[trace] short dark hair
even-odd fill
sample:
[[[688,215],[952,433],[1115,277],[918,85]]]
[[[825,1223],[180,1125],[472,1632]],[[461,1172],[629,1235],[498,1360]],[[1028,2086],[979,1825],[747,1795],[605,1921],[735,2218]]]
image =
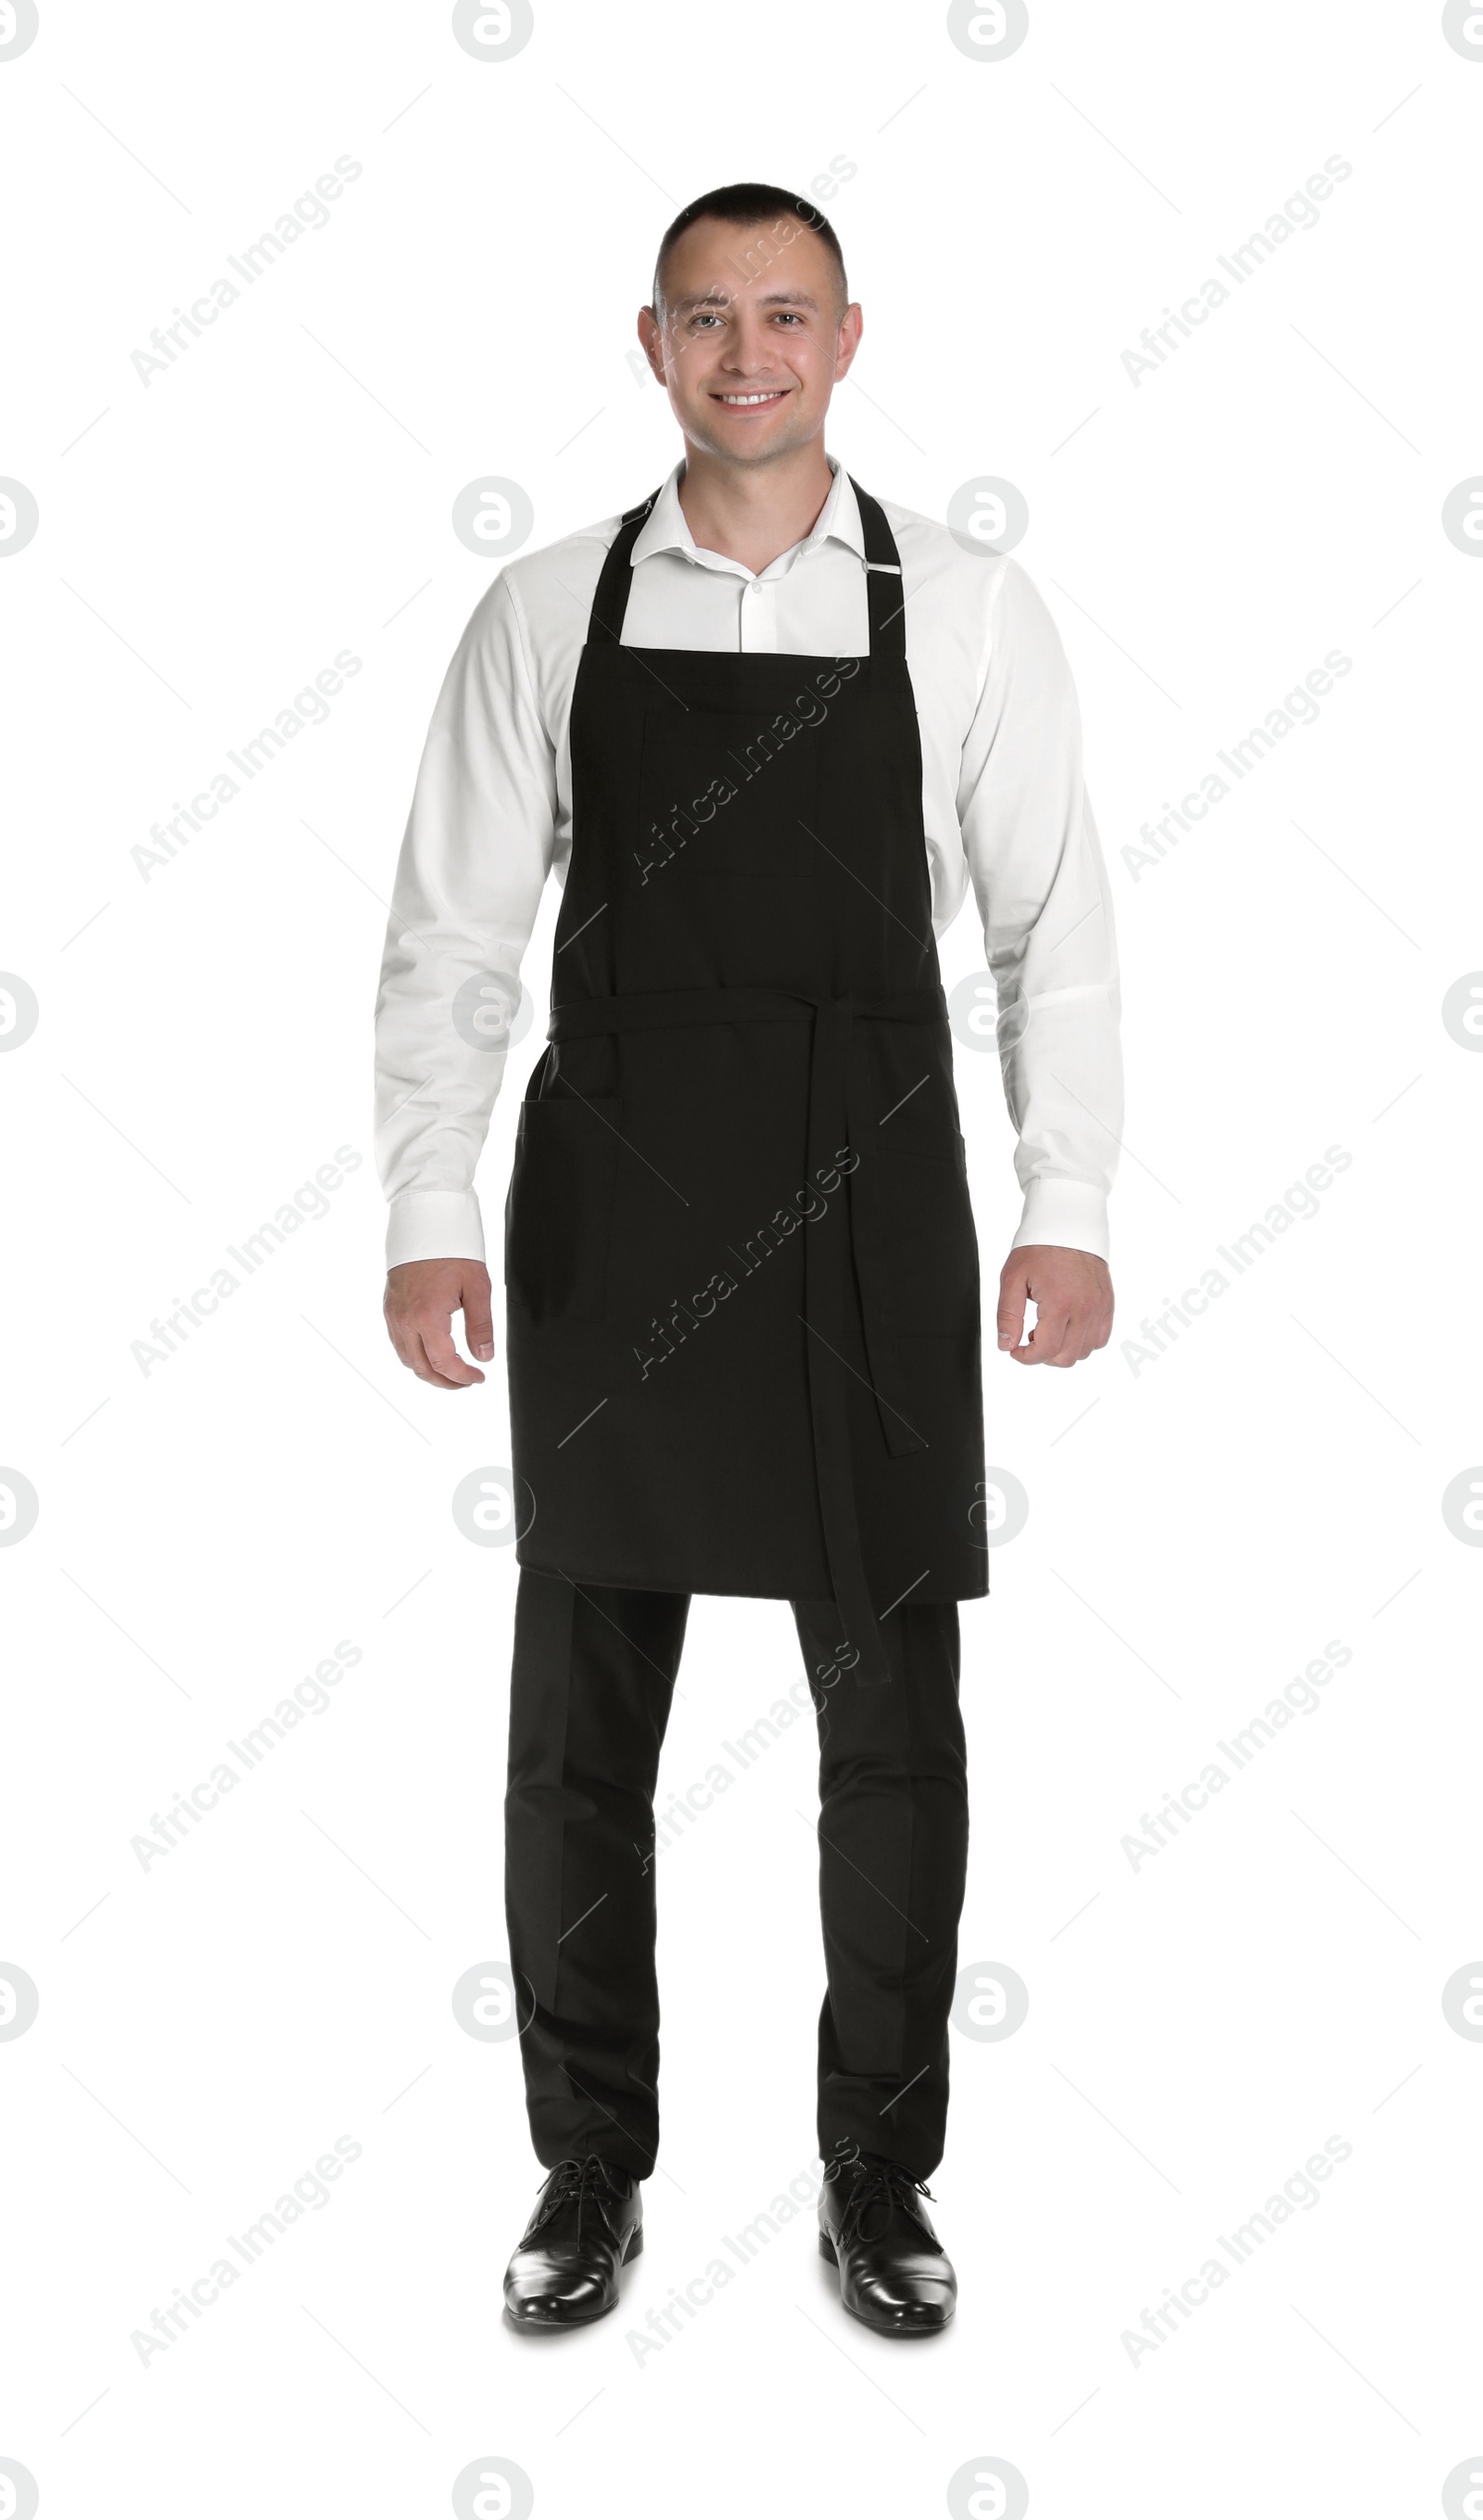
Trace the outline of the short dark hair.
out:
[[[652,303],[657,314],[662,310],[663,272],[668,256],[679,238],[701,219],[710,217],[738,227],[774,226],[792,218],[808,228],[828,249],[837,270],[841,306],[849,301],[843,255],[835,231],[815,202],[777,187],[760,183],[740,183],[714,189],[694,201],[678,213],[661,239],[654,267]]]

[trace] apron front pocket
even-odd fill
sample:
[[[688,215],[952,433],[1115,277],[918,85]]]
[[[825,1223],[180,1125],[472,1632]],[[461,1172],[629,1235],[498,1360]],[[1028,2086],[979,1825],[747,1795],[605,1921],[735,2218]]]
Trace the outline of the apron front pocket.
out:
[[[980,1298],[977,1245],[965,1160],[961,1153],[934,1155],[893,1151],[866,1153],[850,1185],[865,1247],[859,1266],[867,1311],[894,1338],[965,1339],[978,1334]]]
[[[505,1266],[507,1295],[528,1321],[599,1321],[606,1307],[609,1235],[616,1181],[621,1104],[617,1098],[584,1101],[571,1096],[523,1102],[506,1208]]]

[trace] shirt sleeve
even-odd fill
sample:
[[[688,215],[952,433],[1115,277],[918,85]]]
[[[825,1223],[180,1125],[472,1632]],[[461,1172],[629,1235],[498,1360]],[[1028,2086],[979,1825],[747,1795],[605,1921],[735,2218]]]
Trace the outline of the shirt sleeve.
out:
[[[1106,1204],[1120,1150],[1123,1106],[1116,945],[1108,878],[1084,782],[1079,709],[1066,655],[1047,606],[1017,562],[1005,560],[992,594],[986,670],[963,757],[957,811],[998,997],[1000,1049],[1007,1102],[1018,1137],[1014,1161],[1025,1204],[1012,1245],[1055,1244],[1108,1256]]]
[[[476,608],[447,672],[427,737],[396,874],[376,1009],[376,1153],[389,1211],[386,1265],[436,1257],[484,1259],[484,1242],[473,1177],[506,1063],[509,1031],[519,1002],[519,967],[531,935],[554,852],[557,800],[555,749],[539,715],[516,595],[501,576]]]

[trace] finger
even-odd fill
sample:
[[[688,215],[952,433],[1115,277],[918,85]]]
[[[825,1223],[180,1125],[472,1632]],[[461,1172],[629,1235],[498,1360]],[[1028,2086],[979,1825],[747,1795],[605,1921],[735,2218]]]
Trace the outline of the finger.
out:
[[[1066,1363],[1084,1362],[1100,1347],[1105,1344],[1107,1333],[1105,1329],[1100,1330],[1098,1318],[1092,1315],[1073,1322],[1071,1334],[1067,1342]]]
[[[448,1387],[464,1387],[472,1383],[482,1383],[486,1377],[478,1368],[470,1364],[458,1353],[447,1320],[435,1319],[420,1324],[421,1343],[433,1376]]]
[[[463,1306],[466,1341],[472,1355],[483,1360],[493,1359],[494,1341],[491,1293],[486,1287],[474,1293],[466,1293]]]
[[[1051,1314],[1043,1306],[1038,1309],[1036,1326],[1028,1340],[1012,1351],[1015,1360],[1032,1365],[1044,1364],[1055,1360],[1063,1345],[1069,1313]]]
[[[1002,1280],[997,1315],[998,1345],[1001,1350],[1017,1350],[1022,1338],[1027,1300],[1027,1290],[1024,1278]]]
[[[419,1378],[438,1387],[453,1389],[462,1387],[461,1383],[442,1371],[427,1347],[426,1333],[414,1335],[412,1342],[413,1351],[408,1361]],[[453,1362],[458,1365],[462,1362],[454,1355]],[[483,1380],[480,1374],[473,1378]],[[469,1371],[465,1369],[466,1377]]]
[[[1088,1332],[1085,1318],[1073,1313],[1069,1318],[1055,1353],[1048,1357],[1047,1362],[1061,1369],[1068,1368],[1083,1360],[1089,1352]]]
[[[385,1315],[388,1335],[400,1364],[423,1378],[428,1378],[427,1364],[416,1323],[410,1316],[392,1312],[388,1309]]]

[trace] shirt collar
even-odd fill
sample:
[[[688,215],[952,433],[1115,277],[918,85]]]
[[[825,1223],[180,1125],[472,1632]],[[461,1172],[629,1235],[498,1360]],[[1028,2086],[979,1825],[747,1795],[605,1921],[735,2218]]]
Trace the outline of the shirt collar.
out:
[[[658,553],[671,550],[699,564],[750,576],[743,563],[696,544],[679,499],[679,482],[685,467],[683,457],[666,480],[632,547],[631,566]],[[855,551],[864,562],[865,552],[863,528],[853,486],[843,466],[834,457],[827,456],[833,481],[814,527],[791,551],[790,561],[831,537]]]

